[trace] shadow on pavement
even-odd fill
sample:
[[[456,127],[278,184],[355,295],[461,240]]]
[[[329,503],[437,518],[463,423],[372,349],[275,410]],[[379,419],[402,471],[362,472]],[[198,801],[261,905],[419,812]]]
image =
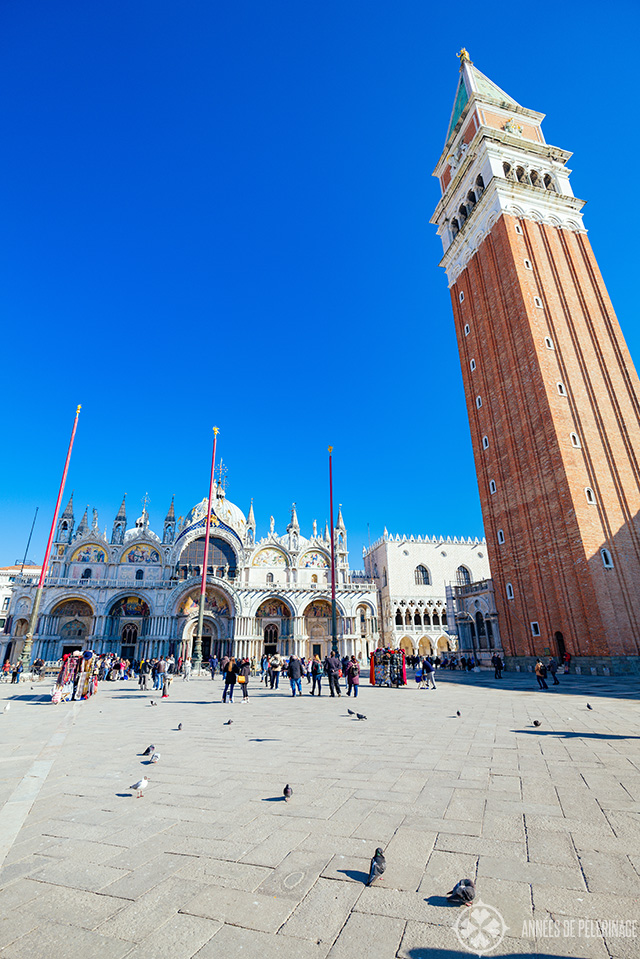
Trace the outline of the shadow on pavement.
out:
[[[361,882],[366,885],[368,880],[368,874],[357,870],[343,869],[345,870],[337,870],[341,873],[358,882]]]
[[[565,738],[598,739],[607,740],[623,740],[640,739],[640,736],[601,733],[554,730],[528,729],[516,729],[511,731],[517,733],[524,733],[533,735],[554,736]]]
[[[437,683],[465,686],[473,686],[498,690],[502,688],[511,691],[528,691],[546,695],[557,693],[569,695],[580,695],[591,698],[600,697],[635,699],[640,699],[640,684],[637,677],[631,676],[609,677],[604,676],[580,675],[558,673],[559,682],[556,686],[550,685],[549,690],[539,690],[534,673],[504,673],[502,680],[495,680],[492,670],[483,671],[479,674],[437,669],[435,676]],[[407,670],[408,687],[415,686],[413,670]]]

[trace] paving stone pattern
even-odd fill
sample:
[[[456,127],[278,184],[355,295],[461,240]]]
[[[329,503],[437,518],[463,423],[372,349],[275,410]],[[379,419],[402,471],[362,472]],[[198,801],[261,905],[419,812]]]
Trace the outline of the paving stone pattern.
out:
[[[468,955],[452,931],[462,911],[444,898],[457,879],[475,878],[480,900],[498,909],[509,929],[493,955],[562,956],[626,959],[640,955],[640,710],[633,681],[570,676],[558,687],[539,693],[527,675],[506,675],[500,684],[487,675],[469,676],[438,676],[438,691],[376,689],[363,683],[357,705],[369,718],[363,723],[347,716],[348,697],[291,698],[287,687],[272,693],[252,680],[250,704],[222,705],[220,684],[203,677],[172,683],[170,700],[150,706],[155,697],[130,682],[102,683],[98,695],[87,703],[51,705],[42,685],[0,685],[0,709],[10,700],[10,712],[0,712],[0,795],[4,804],[0,824],[0,959],[38,959],[55,955],[101,959],[218,959],[419,959]],[[637,939],[601,935],[591,920],[637,920]],[[371,888],[364,883],[375,846],[383,845],[388,865],[383,881]],[[575,935],[551,937],[544,929],[574,919]],[[143,799],[135,799],[129,785],[146,774],[151,779]],[[152,742],[162,759],[152,766],[140,754]],[[281,799],[286,781],[294,787],[291,803]]]

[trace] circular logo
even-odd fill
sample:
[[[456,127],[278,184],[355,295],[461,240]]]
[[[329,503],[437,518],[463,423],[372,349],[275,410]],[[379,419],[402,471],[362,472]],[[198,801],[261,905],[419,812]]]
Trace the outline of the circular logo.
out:
[[[469,908],[463,908],[453,927],[454,932],[460,944],[470,952],[480,956],[487,955],[496,949],[503,939],[508,928],[502,916],[497,909],[478,900]]]

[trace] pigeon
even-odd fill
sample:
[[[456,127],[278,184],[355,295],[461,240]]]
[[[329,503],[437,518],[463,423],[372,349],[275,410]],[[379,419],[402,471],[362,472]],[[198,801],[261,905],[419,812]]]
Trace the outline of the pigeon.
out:
[[[10,709],[10,705],[8,702],[5,706],[3,711],[6,712],[8,712]]]
[[[471,906],[476,894],[475,884],[473,880],[469,879],[461,879],[447,895],[447,898],[457,900],[463,905]]]
[[[358,721],[359,720],[366,720],[367,718],[364,714],[356,713]]]
[[[151,763],[155,763],[159,761],[161,757],[161,754],[157,752],[154,752],[151,757],[150,761]]]
[[[366,885],[371,885],[376,879],[381,878],[386,868],[386,862],[382,848],[378,847],[375,852],[370,864],[370,871]]]
[[[541,725],[541,721],[536,719],[536,720],[533,721],[533,725],[536,727],[538,727]]]
[[[225,725],[230,725],[234,722],[232,721],[234,720],[230,719],[224,723],[222,724]]]
[[[150,701],[150,705],[152,706],[156,706],[157,704],[157,702],[155,701]]]
[[[147,786],[149,781],[146,776],[134,784],[132,784],[129,788],[137,790],[138,794],[136,798],[143,798],[143,791]]]
[[[179,722],[177,729],[179,731],[181,731],[183,727],[181,722],[180,724]]]
[[[456,712],[457,717],[460,717],[461,716],[461,712],[459,710],[457,711]]]
[[[592,710],[593,708],[588,702],[586,705],[587,709]]]
[[[288,802],[292,795],[292,789],[289,784],[286,784],[283,791],[283,795],[286,803],[287,802]]]
[[[152,744],[146,748],[142,755],[144,756],[148,756],[153,754],[155,750],[155,746]]]
[[[350,709],[348,707],[347,709],[347,713],[351,716],[356,715],[356,713]]]

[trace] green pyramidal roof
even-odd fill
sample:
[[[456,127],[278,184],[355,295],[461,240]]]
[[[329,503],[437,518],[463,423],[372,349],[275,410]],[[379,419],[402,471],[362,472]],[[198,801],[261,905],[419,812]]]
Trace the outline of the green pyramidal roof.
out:
[[[517,102],[476,68],[468,59],[463,63],[447,135],[447,143],[472,93],[474,93],[499,103],[508,103],[513,106],[520,106]]]

